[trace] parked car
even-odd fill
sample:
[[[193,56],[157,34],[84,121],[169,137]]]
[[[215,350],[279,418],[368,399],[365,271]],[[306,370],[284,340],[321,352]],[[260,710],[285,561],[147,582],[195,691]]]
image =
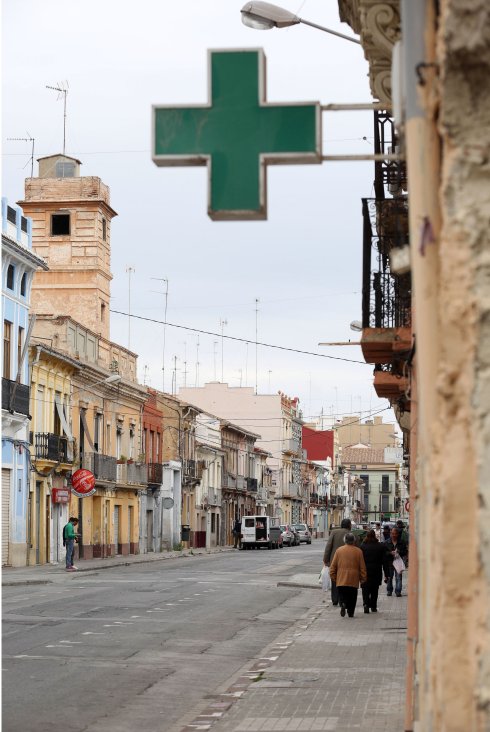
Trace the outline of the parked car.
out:
[[[291,546],[295,545],[296,541],[294,533],[289,525],[281,525],[280,527],[282,534],[283,546]]]
[[[300,543],[303,542],[307,544],[311,544],[312,539],[311,538],[311,534],[309,529],[307,525],[303,523],[298,523],[293,526],[299,534],[299,539]]]

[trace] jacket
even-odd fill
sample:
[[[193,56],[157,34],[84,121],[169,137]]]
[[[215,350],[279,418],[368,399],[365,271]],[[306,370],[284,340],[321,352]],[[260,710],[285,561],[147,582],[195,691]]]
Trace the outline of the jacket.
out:
[[[367,574],[366,567],[362,551],[357,547],[353,545],[345,545],[336,551],[332,562],[330,566],[330,578],[336,583],[337,587],[346,586],[358,588],[360,584],[367,582]]]
[[[336,551],[339,547],[344,546],[344,538],[347,533],[349,533],[349,529],[345,528],[337,528],[331,530],[329,536],[324,552],[323,563],[328,566],[332,561]]]
[[[394,555],[393,557],[392,552],[396,549],[398,553],[405,563],[408,555],[408,548],[404,541],[398,540],[396,547],[391,540],[385,544],[387,551],[387,555],[389,567],[391,569],[393,565]]]
[[[387,576],[389,572],[389,562],[386,543],[381,542],[363,542],[361,548],[366,565],[367,575],[367,583],[379,585],[382,583],[383,573]]]

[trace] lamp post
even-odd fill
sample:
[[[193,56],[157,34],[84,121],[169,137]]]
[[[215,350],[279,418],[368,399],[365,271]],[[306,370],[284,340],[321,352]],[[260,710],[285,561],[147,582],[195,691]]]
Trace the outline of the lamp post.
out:
[[[267,30],[275,27],[280,28],[289,27],[301,23],[336,36],[360,45],[360,41],[354,38],[335,31],[302,18],[287,10],[273,4],[266,2],[255,1],[246,3],[241,10],[242,18],[242,22],[249,27],[259,30]]]

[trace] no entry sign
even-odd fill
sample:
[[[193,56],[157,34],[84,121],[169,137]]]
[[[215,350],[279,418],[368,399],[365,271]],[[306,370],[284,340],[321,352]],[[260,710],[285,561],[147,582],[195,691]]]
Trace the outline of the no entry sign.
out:
[[[95,476],[89,470],[83,469],[79,469],[73,474],[71,479],[72,485],[72,491],[77,497],[82,498],[90,496],[96,492],[95,483]]]

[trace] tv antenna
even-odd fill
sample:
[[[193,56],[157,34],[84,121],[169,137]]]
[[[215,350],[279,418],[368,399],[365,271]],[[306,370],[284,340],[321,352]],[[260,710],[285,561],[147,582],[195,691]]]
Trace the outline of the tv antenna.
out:
[[[21,141],[30,142],[32,143],[31,150],[31,155],[30,159],[31,163],[31,179],[33,176],[34,152],[34,150],[35,138],[31,137],[29,132],[26,132],[27,136],[28,137],[20,138],[7,138],[7,140],[12,141]]]
[[[59,83],[55,86],[46,85],[46,88],[53,90],[58,92],[57,100],[63,98],[64,108],[63,133],[63,155],[65,155],[66,145],[66,121],[67,115],[66,111],[67,107],[67,99],[68,89],[69,85],[67,80],[66,82]]]

